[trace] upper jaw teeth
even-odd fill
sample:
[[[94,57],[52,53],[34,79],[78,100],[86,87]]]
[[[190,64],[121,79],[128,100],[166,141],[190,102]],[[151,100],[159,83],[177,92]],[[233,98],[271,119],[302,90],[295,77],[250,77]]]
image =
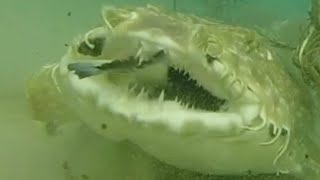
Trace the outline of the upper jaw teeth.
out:
[[[196,86],[199,87],[203,87],[201,83],[196,79],[195,79],[193,75],[192,77],[192,74],[188,72],[185,68],[174,66],[173,67],[174,69],[178,71],[178,72],[183,74],[185,76],[189,74],[188,80],[190,81],[194,81],[196,82]]]

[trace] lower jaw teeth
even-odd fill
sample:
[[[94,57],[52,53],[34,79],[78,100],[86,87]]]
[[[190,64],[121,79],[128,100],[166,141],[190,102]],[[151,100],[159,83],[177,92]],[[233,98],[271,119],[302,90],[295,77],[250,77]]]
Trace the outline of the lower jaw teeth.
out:
[[[163,102],[164,100],[165,94],[165,92],[166,91],[162,90],[158,98],[158,102]]]
[[[158,101],[156,102],[161,103],[165,101],[170,101],[174,102],[187,109],[194,109],[205,110],[216,111],[225,104],[223,100],[221,100],[217,99],[216,101],[212,101],[211,104],[209,102],[206,107],[200,101],[200,103],[195,101],[197,101],[197,97],[199,97],[199,101],[203,100],[204,98],[207,99],[209,98],[202,97],[198,94],[197,93],[192,96],[194,97],[190,97],[190,94],[182,94],[178,95],[174,93],[176,91],[174,90],[170,90],[170,88],[156,88],[152,87],[152,88],[140,86],[139,85],[135,85],[130,88],[129,87],[129,92],[130,96],[135,98],[139,100],[154,101]],[[217,104],[212,104],[212,102],[215,103]]]

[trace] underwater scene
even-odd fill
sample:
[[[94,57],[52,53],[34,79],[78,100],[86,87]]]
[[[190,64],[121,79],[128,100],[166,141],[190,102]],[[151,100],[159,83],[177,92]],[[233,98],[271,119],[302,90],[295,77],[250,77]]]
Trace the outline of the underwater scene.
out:
[[[299,180],[320,180],[320,0],[89,0],[57,0],[53,1],[27,0],[0,0],[1,37],[0,116],[0,180]]]

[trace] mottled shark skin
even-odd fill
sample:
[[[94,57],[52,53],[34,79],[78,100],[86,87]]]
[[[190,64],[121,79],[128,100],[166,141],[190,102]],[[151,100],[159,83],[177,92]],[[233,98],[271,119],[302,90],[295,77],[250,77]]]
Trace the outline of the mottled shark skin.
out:
[[[273,174],[284,173],[313,180],[320,178],[320,167],[317,158],[318,146],[311,136],[315,136],[314,128],[316,113],[312,97],[307,89],[296,82],[280,64],[278,57],[264,38],[252,30],[184,14],[167,12],[151,6],[127,9],[108,7],[102,8],[103,25],[91,30],[82,37],[75,40],[61,60],[53,64],[44,67],[29,80],[27,94],[35,119],[45,122],[52,132],[66,121],[82,121],[95,132],[115,141],[128,140],[161,161],[180,168],[216,175],[244,175],[250,173]],[[182,81],[172,81],[173,77],[188,77],[184,85],[177,85]],[[204,93],[193,93],[198,88]],[[195,87],[187,86],[195,83]],[[204,100],[208,105],[203,106]]]

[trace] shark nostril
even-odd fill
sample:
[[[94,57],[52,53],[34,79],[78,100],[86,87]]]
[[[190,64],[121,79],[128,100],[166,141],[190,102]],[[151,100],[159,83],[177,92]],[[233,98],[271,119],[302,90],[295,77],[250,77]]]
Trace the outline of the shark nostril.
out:
[[[92,47],[89,46],[87,42],[84,41],[80,43],[79,48],[78,46],[78,51],[80,54],[93,56],[96,57],[101,55],[105,40],[105,38],[101,37],[97,37],[99,38],[88,39],[89,43],[94,46]]]

